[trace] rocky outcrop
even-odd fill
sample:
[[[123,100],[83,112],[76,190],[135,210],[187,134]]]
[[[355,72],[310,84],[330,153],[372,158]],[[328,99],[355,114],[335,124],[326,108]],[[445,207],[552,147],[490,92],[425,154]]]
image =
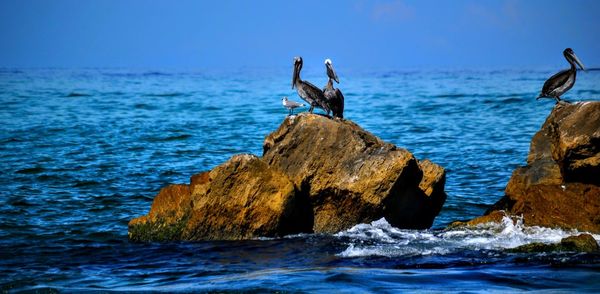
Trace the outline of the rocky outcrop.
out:
[[[205,172],[192,176],[190,185],[173,185],[163,189],[156,197],[148,215],[134,219],[130,222],[129,238],[135,241],[197,240],[216,239],[244,239],[262,236],[275,236],[303,232],[310,232],[312,219],[311,211],[288,177],[277,170],[271,168],[256,156],[244,154],[234,156],[228,161],[209,172]]]
[[[509,252],[518,253],[528,253],[551,252],[596,252],[600,250],[600,248],[597,242],[592,235],[588,234],[580,234],[580,235],[563,238],[560,242],[555,244],[535,243],[528,244],[509,249],[508,250]]]
[[[402,228],[429,228],[445,201],[445,172],[443,168],[427,160],[420,162],[409,152],[379,139],[348,120],[335,120],[314,114],[301,114],[286,118],[278,129],[266,138],[263,145],[264,153],[262,158],[251,155],[238,155],[210,171],[191,176],[190,185],[173,185],[163,189],[156,197],[148,215],[133,219],[129,224],[129,238],[135,241],[193,240],[220,239],[246,239],[260,237],[273,237],[305,232],[330,233],[349,228],[360,223],[366,223],[385,217],[392,225]]]
[[[238,155],[233,157],[228,161],[209,172],[194,176],[191,181],[191,192],[193,211],[188,222],[183,239],[190,240],[209,239],[246,239],[261,236],[276,236],[310,231],[310,225],[311,217],[310,210],[287,176],[276,169],[271,168],[263,161],[253,155]]]
[[[360,223],[366,223],[385,217],[388,222],[396,227],[420,229],[429,228],[444,203],[446,196],[444,192],[445,172],[443,168],[428,161],[418,162],[410,152],[382,141],[349,120],[339,121],[316,115],[302,115],[287,118],[278,129],[266,138],[263,147],[263,159],[270,165],[282,170],[302,192],[308,196],[314,213],[314,232],[331,233],[346,229]]]
[[[479,223],[487,219],[494,219],[487,215],[497,216],[502,213],[513,215],[522,215],[524,224],[551,227],[557,227],[599,233],[600,229],[600,102],[581,102],[572,104],[557,104],[539,131],[533,137],[526,166],[518,168],[514,171],[505,191],[505,196],[490,208],[484,217],[470,221],[473,223]]]

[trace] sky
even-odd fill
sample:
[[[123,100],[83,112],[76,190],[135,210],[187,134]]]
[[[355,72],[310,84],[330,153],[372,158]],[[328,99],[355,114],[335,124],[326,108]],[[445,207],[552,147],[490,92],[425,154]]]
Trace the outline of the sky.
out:
[[[119,68],[228,69],[289,67],[294,56],[302,56],[306,64],[321,64],[326,57],[350,69],[481,68],[550,68],[567,66],[561,52],[570,46],[587,67],[600,67],[600,1],[593,0],[543,1],[488,0],[418,1],[399,0],[295,1],[219,1],[86,0],[0,0],[0,67],[21,68],[55,67],[62,68]]]

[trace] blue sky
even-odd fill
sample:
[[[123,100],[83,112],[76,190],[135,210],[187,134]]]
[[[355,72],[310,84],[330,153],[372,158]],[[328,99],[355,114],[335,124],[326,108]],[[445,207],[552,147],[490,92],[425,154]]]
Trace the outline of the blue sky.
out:
[[[562,55],[563,48],[572,47],[587,67],[600,67],[600,1],[519,1],[509,0],[487,1],[411,1],[405,0],[289,1],[127,1],[1,0],[0,5],[0,67],[62,67],[69,68],[92,67],[219,69],[290,67],[293,56],[300,55],[308,62],[321,64],[327,56],[347,68],[362,69],[393,68],[403,69],[426,68],[543,68],[567,67]]]

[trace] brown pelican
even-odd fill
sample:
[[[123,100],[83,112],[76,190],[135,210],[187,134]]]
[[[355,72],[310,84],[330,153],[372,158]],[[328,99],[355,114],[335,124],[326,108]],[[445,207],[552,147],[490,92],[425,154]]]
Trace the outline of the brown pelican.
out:
[[[296,108],[305,106],[306,105],[293,101],[289,101],[287,97],[283,97],[282,100],[282,102],[283,106],[289,110],[289,115],[293,115],[293,110]]]
[[[297,90],[298,95],[310,105],[309,113],[312,113],[315,106],[324,109],[329,116],[330,108],[324,95],[322,91],[312,84],[306,81],[301,80],[300,76],[300,72],[302,68],[303,62],[302,57],[294,57],[294,68],[292,84],[292,89],[295,87]]]
[[[333,87],[333,79],[339,84],[339,80],[336,73],[333,68],[332,63],[330,59],[326,59],[325,64],[327,72],[328,77],[328,81],[326,85],[323,90],[324,94],[328,101],[330,107],[333,113],[333,116],[339,118],[343,118],[344,102],[344,97],[340,90]]]
[[[575,83],[577,70],[576,67],[576,63],[582,70],[586,71],[583,65],[571,48],[568,48],[563,51],[563,54],[571,66],[570,69],[564,70],[561,71],[549,78],[544,84],[542,90],[540,94],[536,99],[545,98],[551,98],[556,99],[557,103],[562,100],[559,97],[572,88]]]

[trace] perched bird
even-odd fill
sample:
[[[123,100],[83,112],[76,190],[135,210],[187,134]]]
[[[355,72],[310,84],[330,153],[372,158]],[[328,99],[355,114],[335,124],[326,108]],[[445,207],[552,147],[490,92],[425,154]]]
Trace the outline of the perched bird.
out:
[[[282,105],[289,110],[289,115],[291,115],[293,114],[293,110],[296,108],[305,106],[305,104],[300,103],[293,101],[289,101],[287,97],[283,97],[282,100]]]
[[[562,100],[559,97],[572,88],[575,83],[577,70],[576,65],[578,65],[581,69],[585,71],[585,69],[583,65],[571,48],[568,48],[563,51],[563,54],[570,65],[570,69],[563,70],[554,75],[547,80],[544,84],[542,90],[540,94],[536,99],[545,98],[551,98],[556,99],[557,103]]]
[[[326,59],[325,64],[328,77],[328,81],[326,85],[323,90],[325,96],[332,111],[334,117],[343,118],[344,104],[344,97],[340,90],[333,87],[333,83],[334,79],[339,84],[339,80],[336,73],[333,68],[332,63],[330,59]]]
[[[303,81],[300,77],[300,72],[302,68],[303,62],[302,57],[294,57],[294,67],[292,85],[292,89],[296,88],[298,95],[310,105],[309,113],[312,113],[315,106],[321,108],[327,112],[329,116],[330,108],[327,102],[328,102],[321,90],[312,84],[306,81]]]

